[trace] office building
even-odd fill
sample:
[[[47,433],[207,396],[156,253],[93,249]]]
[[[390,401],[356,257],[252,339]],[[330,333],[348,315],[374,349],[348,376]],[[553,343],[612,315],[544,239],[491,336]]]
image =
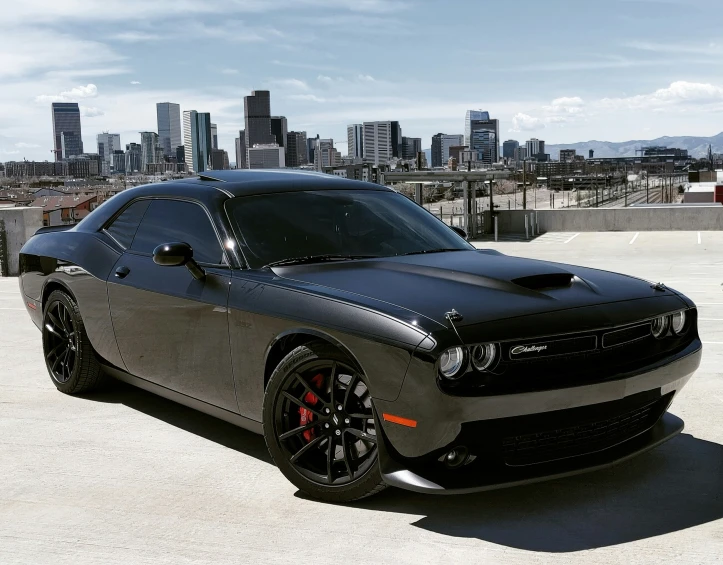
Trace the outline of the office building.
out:
[[[450,148],[456,146],[460,146],[464,145],[464,136],[461,134],[447,134],[439,133],[432,136],[431,157],[431,164],[432,168],[438,167],[442,167],[447,164],[450,156]]]
[[[403,136],[402,141],[401,158],[405,160],[412,160],[416,159],[418,153],[422,151],[421,146],[421,138],[414,138]]]
[[[315,169],[321,171],[325,167],[334,166],[335,156],[333,144],[333,139],[320,139],[318,134],[314,141],[314,165]]]
[[[525,146],[520,146],[515,150],[515,154],[514,157],[516,161],[523,161],[527,159],[528,157],[527,147]]]
[[[363,159],[363,124],[352,124],[347,126],[348,150],[347,155],[354,160],[359,160]]]
[[[214,149],[218,149],[218,140],[217,125],[212,123],[210,124],[211,132],[211,148]]]
[[[121,174],[125,173],[125,166],[126,162],[125,157],[125,153],[122,149],[118,149],[113,152],[112,159],[112,172],[117,174]]]
[[[185,147],[182,145],[177,146],[175,152],[176,162],[179,163],[185,163]]]
[[[228,154],[225,150],[217,149],[211,149],[211,170],[228,170],[230,167],[229,161]]]
[[[60,149],[60,153],[61,159],[66,160],[83,154],[83,145],[81,137],[74,133],[62,131],[60,135],[61,142]]]
[[[142,172],[141,163],[141,145],[136,143],[131,143],[126,145],[125,158],[125,171],[126,175]]]
[[[315,145],[316,141],[319,137],[318,133],[316,138],[307,137],[307,148],[308,164],[315,164]]]
[[[401,151],[402,139],[401,128],[398,121],[363,122],[363,160],[374,165],[386,164],[393,159],[401,157]]]
[[[299,166],[308,164],[308,149],[306,132],[296,132],[292,131],[287,133],[286,154],[286,167],[299,167]]]
[[[157,125],[159,141],[159,146],[162,147],[165,156],[171,157],[175,155],[177,147],[182,145],[183,142],[182,137],[181,122],[180,105],[168,102],[157,103]]]
[[[559,162],[571,162],[575,161],[576,153],[576,149],[561,149],[559,155]]]
[[[272,116],[270,119],[271,132],[274,138],[274,142],[281,147],[284,147],[286,152],[286,141],[288,130],[286,117],[282,116]]]
[[[184,143],[185,163],[189,172],[198,173],[207,170],[210,166],[210,161],[212,146],[210,113],[200,113],[194,110],[183,112],[184,134]]]
[[[248,168],[253,169],[272,169],[285,167],[285,159],[284,148],[274,144],[258,144],[247,149],[248,159]]]
[[[157,162],[157,154],[159,135],[155,132],[141,132],[141,172],[145,172],[148,165]]]
[[[519,142],[515,140],[508,140],[503,143],[503,159],[515,160],[516,151],[519,147]]]
[[[465,118],[465,136],[464,143],[468,146],[470,150],[476,150],[478,154],[475,162],[480,162],[485,165],[490,165],[499,161],[499,121],[496,119],[491,119],[487,111],[467,110]]]
[[[245,141],[245,131],[240,129],[239,136],[235,140],[236,168],[239,169],[247,169],[247,155]]]
[[[56,161],[63,159],[62,139],[60,135],[64,132],[70,135],[74,135],[77,139],[76,143],[78,144],[76,155],[83,153],[80,111],[77,103],[70,103],[54,102],[51,106],[54,142],[53,143],[55,158]],[[68,143],[72,139],[69,136]]]
[[[245,144],[248,150],[256,145],[268,145],[276,142],[275,136],[271,134],[270,91],[252,91],[251,95],[244,97]]]
[[[545,154],[545,141],[536,138],[532,138],[526,142],[527,154],[528,159],[534,159],[543,160],[539,158]]]
[[[101,159],[101,174],[107,175],[114,171],[114,155],[115,151],[121,150],[120,135],[118,134],[111,134],[107,132],[104,132],[97,135],[97,151]]]

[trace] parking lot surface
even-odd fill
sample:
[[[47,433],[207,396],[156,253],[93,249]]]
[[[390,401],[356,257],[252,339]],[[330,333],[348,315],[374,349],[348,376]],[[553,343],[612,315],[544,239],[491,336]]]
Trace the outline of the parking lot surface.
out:
[[[324,504],[305,498],[272,465],[261,437],[118,382],[102,393],[72,398],[56,391],[43,363],[40,335],[23,308],[16,278],[0,280],[0,564],[46,564],[215,563],[376,564],[471,563],[540,564],[723,563],[723,232],[690,232],[548,233],[529,241],[478,242],[476,246],[496,248],[504,253],[622,272],[662,282],[687,294],[698,304],[704,355],[701,367],[670,409],[687,422],[684,433],[661,447],[614,468],[557,481],[467,496],[439,497],[389,489],[371,499],[347,506]]]

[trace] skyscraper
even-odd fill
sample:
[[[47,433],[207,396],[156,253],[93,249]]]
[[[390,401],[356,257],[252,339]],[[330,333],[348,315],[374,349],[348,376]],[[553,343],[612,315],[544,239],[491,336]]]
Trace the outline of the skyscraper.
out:
[[[131,143],[126,145],[125,158],[125,171],[127,175],[139,172],[141,172],[141,144]]]
[[[325,167],[334,166],[334,154],[333,139],[321,139],[317,136],[314,141],[314,161],[315,169],[321,171]]]
[[[247,168],[247,154],[245,140],[245,131],[240,129],[239,133],[239,137],[235,139],[236,165],[236,169],[243,169]]]
[[[363,159],[363,124],[352,124],[347,126],[348,148],[348,156],[354,159]]]
[[[83,153],[82,135],[81,128],[80,111],[77,103],[70,103],[56,102],[51,104],[53,127],[55,160],[58,161],[64,158],[61,135],[64,131],[67,135],[68,149],[70,149],[70,144],[77,153],[68,153],[69,156],[74,154],[79,155]]]
[[[196,173],[203,172],[209,168],[212,145],[210,113],[199,113],[195,110],[183,111],[184,136],[185,160],[188,171]]]
[[[385,164],[394,158],[401,158],[401,147],[402,141],[401,128],[398,121],[379,121],[375,122],[363,122],[363,161],[374,165]]]
[[[211,128],[212,149],[218,149],[218,140],[217,125],[213,123],[212,122],[210,126]]]
[[[249,169],[258,169],[281,168],[285,168],[285,159],[284,148],[274,144],[257,144],[253,147],[247,149],[248,157]]]
[[[276,142],[275,136],[271,132],[270,95],[270,91],[252,91],[251,95],[244,97],[244,113],[246,146],[247,150],[258,144],[272,144]]]
[[[159,137],[156,132],[140,132],[141,138],[141,172],[146,172],[148,165],[156,162],[156,151],[159,146],[158,143]]]
[[[101,159],[102,167],[102,174],[110,174],[111,170],[114,170],[114,152],[120,150],[121,150],[120,135],[104,132],[97,135],[97,142],[98,150],[97,152]]]
[[[317,134],[316,138],[307,137],[307,148],[308,164],[315,164],[315,150],[314,152],[316,140],[320,136]]]
[[[61,132],[61,158],[65,160],[81,155],[83,152],[83,148],[82,139],[77,134],[68,132]]]
[[[292,131],[287,133],[286,153],[286,167],[298,167],[308,163],[308,152],[306,132],[296,132]]]
[[[514,160],[516,155],[517,148],[519,147],[519,142],[515,140],[508,140],[503,142],[503,158],[508,159]]]
[[[491,119],[488,112],[473,110],[468,110],[465,119],[465,143],[470,149],[478,151],[478,160],[485,164],[489,164],[496,163],[499,159],[499,121],[495,119]],[[475,132],[478,132],[475,137]]]
[[[545,154],[545,141],[536,138],[532,138],[526,142],[527,154],[527,158],[532,159],[540,159],[540,155],[541,156]]]
[[[159,142],[159,146],[162,147],[165,156],[171,157],[175,156],[177,147],[182,145],[181,119],[180,112],[180,105],[168,102],[157,103],[157,123]]]
[[[286,139],[288,131],[287,119],[283,116],[271,116],[270,121],[271,133],[274,137],[275,143],[281,147],[284,147],[286,153]]]
[[[407,160],[411,160],[416,159],[417,153],[421,152],[421,138],[414,138],[403,136],[402,141],[401,158]]]

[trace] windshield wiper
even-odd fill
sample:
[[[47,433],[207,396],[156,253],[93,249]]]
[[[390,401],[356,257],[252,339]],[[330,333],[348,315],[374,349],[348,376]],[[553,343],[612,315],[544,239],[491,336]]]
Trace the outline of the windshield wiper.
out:
[[[352,255],[330,254],[326,254],[322,255],[313,255],[291,258],[284,259],[272,262],[264,266],[266,267],[283,266],[289,265],[308,264],[319,262],[332,261],[339,261],[375,258],[379,256],[373,255]]]
[[[420,254],[435,253],[448,252],[461,251],[465,251],[468,249],[452,248],[438,248],[436,249],[422,250],[409,252],[398,255],[400,256],[404,256]]]

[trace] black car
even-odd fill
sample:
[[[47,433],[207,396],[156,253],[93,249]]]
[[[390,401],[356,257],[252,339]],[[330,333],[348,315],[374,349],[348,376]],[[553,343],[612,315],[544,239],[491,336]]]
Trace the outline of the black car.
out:
[[[384,186],[320,174],[283,171],[213,171],[198,177],[131,188],[109,199],[75,226],[42,228],[22,249],[20,287],[28,312],[41,331],[46,364],[56,388],[68,394],[87,393],[109,375],[264,435],[274,461],[289,480],[306,493],[329,501],[352,501],[375,493],[387,485],[434,493],[470,492],[573,474],[619,462],[662,443],[681,431],[684,423],[666,410],[701,362],[696,306],[685,296],[663,285],[604,271],[519,258],[477,248],[414,202]]]

